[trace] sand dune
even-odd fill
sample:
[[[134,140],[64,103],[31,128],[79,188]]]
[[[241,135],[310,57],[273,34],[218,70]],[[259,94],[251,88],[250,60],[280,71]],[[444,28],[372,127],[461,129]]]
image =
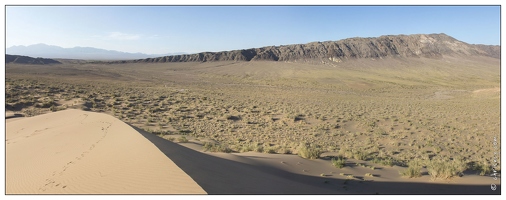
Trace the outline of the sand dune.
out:
[[[8,121],[6,125],[6,194],[202,194],[206,193],[197,183],[149,141],[128,125],[113,117],[105,114],[73,110],[67,110],[14,121]]]
[[[490,190],[491,177],[468,175],[447,181],[431,181],[427,176],[416,179],[401,178],[398,172],[401,167],[380,167],[376,170],[349,165],[341,170],[331,167],[329,159],[307,160],[294,155],[266,154],[252,152],[246,153],[217,153],[199,152],[199,147],[188,143],[181,145],[174,143],[130,125],[126,124],[115,118],[105,114],[70,109],[29,118],[19,118],[15,121],[7,121],[6,136],[6,194],[397,194],[500,194],[500,188],[494,192]],[[347,180],[341,173],[354,175],[353,180]],[[365,177],[364,173],[373,173],[376,177]]]

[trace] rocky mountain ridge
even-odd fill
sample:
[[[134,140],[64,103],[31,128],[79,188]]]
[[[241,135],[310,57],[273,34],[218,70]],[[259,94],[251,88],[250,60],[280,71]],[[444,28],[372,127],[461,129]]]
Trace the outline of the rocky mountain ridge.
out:
[[[487,56],[500,59],[500,46],[496,45],[477,45],[465,43],[443,33],[439,34],[390,35],[373,38],[350,38],[337,41],[314,42],[305,44],[300,44],[276,46],[272,46],[239,50],[216,52],[205,52],[193,54],[167,56],[161,57],[123,61],[113,61],[113,63],[152,63],[175,62],[199,62],[222,61],[309,61],[341,62],[349,60],[364,58],[411,57],[441,58],[445,55],[452,56]]]
[[[27,64],[45,65],[46,64],[60,64],[62,63],[56,60],[44,58],[36,58],[25,56],[16,55],[12,55],[6,54],[5,57],[5,63]]]

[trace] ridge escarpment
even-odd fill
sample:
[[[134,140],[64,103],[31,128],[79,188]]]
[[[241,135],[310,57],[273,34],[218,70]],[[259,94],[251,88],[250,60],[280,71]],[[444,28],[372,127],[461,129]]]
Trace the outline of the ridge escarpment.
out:
[[[205,52],[193,54],[178,55],[125,61],[116,61],[112,63],[152,63],[175,62],[198,62],[221,61],[294,61],[323,60],[336,62],[340,62],[348,60],[364,58],[409,57],[441,58],[445,55],[452,56],[486,56],[500,59],[500,46],[496,45],[480,45],[468,44],[442,33],[440,34],[391,35],[372,38],[350,38],[337,41],[314,42],[305,44],[300,44],[276,46],[271,46],[239,50],[215,52]]]

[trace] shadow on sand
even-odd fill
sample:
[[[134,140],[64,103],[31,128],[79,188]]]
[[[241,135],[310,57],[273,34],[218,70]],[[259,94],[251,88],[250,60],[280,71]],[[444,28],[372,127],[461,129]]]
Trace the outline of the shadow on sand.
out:
[[[332,178],[309,176],[288,172],[271,166],[246,164],[209,155],[188,148],[169,141],[147,132],[137,127],[130,125],[150,141],[178,166],[197,182],[208,194],[500,194],[500,185],[497,186],[497,190],[492,191],[489,185],[467,185],[445,184],[435,184],[404,182],[380,182],[336,179]]]
[[[24,115],[22,114],[15,113],[17,114],[14,114],[10,116],[6,116],[5,119],[9,119],[13,118],[24,117]]]

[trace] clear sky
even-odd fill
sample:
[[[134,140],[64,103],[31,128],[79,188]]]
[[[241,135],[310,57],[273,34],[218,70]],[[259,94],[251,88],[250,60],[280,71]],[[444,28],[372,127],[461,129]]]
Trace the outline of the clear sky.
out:
[[[68,48],[77,46],[98,48],[128,52],[138,52],[152,54],[174,53],[179,52],[194,53],[206,51],[218,51],[253,48],[266,46],[305,43],[319,41],[338,40],[353,37],[377,37],[383,35],[445,33],[459,40],[473,44],[500,45],[500,6],[495,6],[6,6],[6,47],[44,43]]]

